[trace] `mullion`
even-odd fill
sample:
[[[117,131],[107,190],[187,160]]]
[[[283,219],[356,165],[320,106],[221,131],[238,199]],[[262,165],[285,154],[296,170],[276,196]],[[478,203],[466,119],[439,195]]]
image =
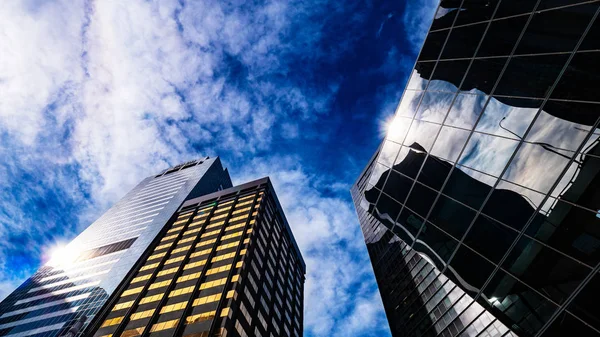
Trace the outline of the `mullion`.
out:
[[[252,219],[252,215],[254,211],[257,201],[257,197],[259,189],[253,190],[254,195],[253,200],[243,231],[244,235],[240,238],[240,242],[237,247],[233,260],[233,266],[229,271],[219,300],[217,305],[215,317],[211,323],[208,334],[208,336],[214,336],[216,331],[218,318],[220,317],[220,313],[226,300],[226,295],[231,284],[232,284],[231,279],[236,270],[235,265],[240,261],[238,261],[245,237],[248,237],[247,231],[250,227],[250,223]],[[177,333],[182,334],[184,327],[180,325],[176,328],[176,337]],[[189,314],[188,310],[191,311],[191,307],[185,308],[184,314]],[[195,298],[198,295],[199,289],[196,289],[193,294]],[[234,204],[234,205],[238,205],[239,193]],[[229,223],[230,213],[227,218],[227,223]],[[231,210],[233,212],[234,208],[233,206]],[[241,281],[237,283],[241,285]],[[236,300],[232,297],[232,301]],[[222,232],[219,236],[222,236]],[[240,268],[240,274],[242,269]]]
[[[168,301],[168,294],[175,288],[177,278],[183,273],[185,264],[189,262],[190,256],[195,246],[198,242],[202,233],[203,233],[208,222],[217,207],[218,206],[214,205],[205,219],[200,231],[196,234],[196,238],[192,242],[189,249],[184,255],[184,260],[182,261],[178,270],[173,276],[172,281],[165,289],[163,297],[158,302],[155,310],[151,316],[141,336],[142,337],[148,336],[152,327],[156,322],[160,315],[160,311]],[[181,231],[176,241],[180,240],[184,232],[188,229],[190,224],[194,221],[194,217],[197,215],[199,208],[196,208],[193,212],[193,216],[188,221],[185,226],[185,230]],[[206,268],[206,264],[203,268],[203,273]],[[172,250],[176,245],[173,245],[170,250]],[[165,261],[170,255],[170,254],[165,257]]]
[[[138,309],[140,300],[147,294],[149,287],[156,279],[159,272],[163,267],[165,262],[169,259],[170,253],[175,249],[177,240],[179,241],[189,224],[196,214],[196,211],[189,214],[189,218],[184,222],[184,228],[181,229],[169,248],[165,251],[165,255],[160,260],[158,265],[151,274],[151,277],[146,282],[142,290],[134,300],[134,303],[126,311],[122,321],[117,327],[113,333],[113,336],[119,336],[122,334],[130,320],[131,315]],[[139,273],[139,269],[144,265],[148,263],[147,257],[145,261],[136,272]],[[173,228],[174,223],[178,221],[177,218],[171,224],[169,230]],[[168,230],[164,232],[163,238],[167,236]],[[159,241],[154,248],[158,247],[160,244],[160,239]],[[154,315],[158,310],[158,306],[153,314]],[[148,330],[148,324],[144,330],[144,331]],[[131,282],[128,286],[131,287]],[[149,257],[154,254],[150,254]],[[124,292],[127,289],[123,289]],[[163,296],[163,298],[167,296]]]

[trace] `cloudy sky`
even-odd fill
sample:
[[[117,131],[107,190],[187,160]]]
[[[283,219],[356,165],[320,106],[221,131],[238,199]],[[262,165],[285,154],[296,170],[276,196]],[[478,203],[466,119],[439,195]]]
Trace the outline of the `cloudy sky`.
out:
[[[145,177],[177,163],[203,156],[220,156],[236,183],[271,175],[308,266],[305,300],[305,336],[384,336],[389,332],[349,193],[350,186],[383,137],[382,126],[394,112],[431,19],[436,1],[293,1],[278,0],[268,1],[142,1],[2,0],[0,6],[0,251],[0,299],[10,292],[46,260],[48,247],[70,240]]]

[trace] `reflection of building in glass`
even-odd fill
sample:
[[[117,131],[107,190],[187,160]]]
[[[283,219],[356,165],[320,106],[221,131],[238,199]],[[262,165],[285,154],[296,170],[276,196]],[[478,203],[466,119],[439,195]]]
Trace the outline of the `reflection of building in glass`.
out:
[[[600,317],[594,301],[600,294],[600,174],[600,155],[599,134],[600,100],[597,95],[600,53],[599,1],[482,1],[442,1],[386,138],[352,190],[353,196],[388,318],[394,336],[600,336]]]
[[[0,303],[0,336],[73,336],[81,334],[143,253],[186,198],[198,196],[232,186],[229,175],[218,159],[204,158],[173,167],[156,176],[146,178],[109,210],[70,243],[55,254],[51,260]]]
[[[303,331],[303,290],[305,265],[269,179],[265,178],[186,201],[154,241],[99,317],[89,333],[95,336],[215,336],[301,336]]]

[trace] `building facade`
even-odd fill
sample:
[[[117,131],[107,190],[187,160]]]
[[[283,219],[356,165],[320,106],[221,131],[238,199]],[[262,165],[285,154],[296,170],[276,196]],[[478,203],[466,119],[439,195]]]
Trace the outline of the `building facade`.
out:
[[[269,179],[264,178],[259,180],[189,200],[185,202],[138,262],[129,277],[116,292],[87,334],[94,337],[173,336],[197,337],[218,336],[303,336],[303,290],[305,265]]]
[[[228,171],[224,170],[219,159],[207,157],[170,168],[158,175],[146,178],[71,242],[56,253],[51,260],[0,303],[0,336],[14,337],[35,336],[71,336],[80,335],[124,279],[144,252],[187,198],[198,196],[232,186]]]
[[[463,0],[459,1],[441,1],[386,137],[352,189],[352,194],[393,336],[600,336],[600,315],[594,300],[600,295],[600,148],[599,144],[600,100],[597,94],[600,72],[600,1]]]

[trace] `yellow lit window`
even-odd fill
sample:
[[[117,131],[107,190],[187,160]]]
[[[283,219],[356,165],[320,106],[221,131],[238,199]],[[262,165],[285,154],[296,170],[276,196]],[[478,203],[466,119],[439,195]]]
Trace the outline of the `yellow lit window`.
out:
[[[131,284],[139,282],[150,279],[151,275],[152,274],[147,274],[149,275],[145,275],[136,277],[130,282]]]
[[[226,244],[219,245],[216,249],[216,251],[218,251],[234,247],[237,247],[239,243],[239,240],[238,242],[234,242]]]
[[[190,247],[191,249],[191,245],[188,245],[180,248],[174,249],[172,252],[171,250],[171,255],[181,252],[188,250]]]
[[[253,232],[253,228],[249,228],[246,232],[249,234]]]
[[[134,320],[146,318],[152,316],[153,312],[154,314],[155,309],[149,309],[151,310],[147,310],[139,312],[134,313],[130,316],[130,320],[132,321]]]
[[[198,298],[194,300],[192,306],[197,306],[218,301],[221,297],[221,294],[216,294],[214,295],[206,296]]]
[[[234,275],[231,280],[233,282],[237,282],[239,279],[239,275]]]
[[[223,285],[226,283],[227,278],[221,278],[223,279],[213,280],[215,281],[206,282],[200,285],[200,288],[201,290],[210,288],[218,286]]]
[[[213,221],[225,218],[226,216],[227,218],[228,212],[227,210],[226,212],[216,215],[214,215],[211,219],[211,221]]]
[[[178,243],[179,244],[190,242],[194,240],[195,238],[195,236],[193,236],[183,239],[179,240]]]
[[[208,320],[214,318],[216,311],[209,311],[211,312],[206,312],[189,316],[186,319],[186,323],[185,321],[185,325],[192,324]]]
[[[179,220],[179,219],[175,222],[173,224],[174,226],[177,225],[185,223],[189,218],[187,217],[185,218],[183,218]]]
[[[164,322],[157,323],[153,325],[150,331],[151,332],[153,332],[165,330],[173,328],[176,326],[179,320],[180,319],[174,319],[176,320],[172,320]]]
[[[151,255],[147,260],[148,261],[149,261],[160,258],[161,257],[165,256],[166,252],[161,252],[163,253],[159,253]]]
[[[194,273],[187,275],[182,276],[177,279],[176,283],[179,283],[194,279],[196,279],[201,276],[199,275],[202,273],[199,272],[195,273]]]
[[[163,281],[154,283],[149,286],[149,290],[160,288],[166,286],[168,286],[171,282],[171,280],[167,280]]]
[[[160,314],[162,314],[175,311],[182,310],[184,309],[188,302],[187,301],[183,301],[183,302],[176,303],[171,305],[164,306],[160,311]]]
[[[159,250],[167,248],[171,246],[173,244],[171,243],[166,243],[168,244],[164,244],[156,247],[154,251],[159,251]]]
[[[193,291],[194,287],[195,286],[189,286],[191,287],[187,287],[179,289],[174,290],[170,292],[168,296],[169,298],[172,297],[178,296],[184,294],[190,293]]]
[[[194,227],[201,225],[204,223],[204,220],[200,221],[198,221],[192,222],[192,223],[188,225],[188,229]]]
[[[230,310],[229,308],[225,308],[221,310],[221,314],[220,317],[225,317],[229,315]]]
[[[122,317],[118,317],[110,319],[105,320],[101,327],[104,327],[116,325],[122,322],[124,316],[120,316]]]
[[[231,214],[234,215],[239,214],[247,211],[250,210],[250,207],[246,207],[246,208],[241,209],[237,209]]]
[[[218,230],[215,230],[203,233],[201,236],[201,238],[203,238],[213,235],[217,235],[220,231],[220,229],[216,229]]]
[[[206,275],[211,275],[229,270],[231,269],[231,265],[227,265],[219,267],[209,269],[206,271]]]
[[[230,223],[235,221],[245,219],[249,217],[247,215],[244,215],[240,216],[234,217],[229,220]]]
[[[250,200],[248,201],[241,202],[236,205],[236,209],[240,209],[239,208],[244,206],[249,205],[254,201]]]
[[[225,240],[232,238],[238,237],[242,235],[243,233],[243,231],[239,231],[241,232],[232,233],[232,234],[225,235],[220,239],[224,241]]]
[[[190,258],[192,258],[200,256],[207,254],[209,254],[212,250],[212,248],[208,248],[208,249],[201,250],[193,253],[190,256]]]
[[[176,238],[179,235],[177,234],[172,234],[174,235],[167,236],[160,240],[162,241],[159,242],[165,242],[172,239]]]
[[[156,295],[148,296],[141,299],[140,301],[140,305],[143,304],[151,303],[157,301],[159,301],[163,296],[163,294],[158,294]]]
[[[249,194],[251,195],[244,196],[238,199],[238,202],[244,201],[252,198],[256,195],[254,194]]]
[[[234,229],[241,228],[245,226],[245,223],[240,223],[240,224],[229,226],[226,228],[226,231],[229,231]]]
[[[199,242],[195,247],[197,248],[205,246],[216,242],[216,238],[208,240],[206,240]]]
[[[131,307],[133,305],[134,301],[127,301],[129,302],[120,303],[116,304],[113,308],[112,311],[116,311],[127,308]]]
[[[253,218],[249,223],[251,225],[255,224],[256,220],[256,219]]]
[[[152,264],[146,265],[140,268],[140,271],[143,271],[152,269],[158,266],[160,264],[157,262]]]
[[[185,270],[200,266],[204,265],[206,262],[206,260],[200,260],[202,261],[192,262],[194,263],[189,263],[185,265],[184,265],[183,269]]]
[[[243,265],[243,261],[240,261],[236,263],[236,268],[241,268]]]
[[[135,328],[124,331],[121,335],[121,337],[134,337],[141,336],[145,329],[145,327],[138,327],[140,328]]]
[[[200,228],[193,228],[195,229],[186,230],[183,235],[185,236],[191,234],[199,232],[202,229]]]
[[[113,334],[106,334],[108,335],[103,335],[99,337],[112,337]]]
[[[249,238],[245,238],[247,239],[244,239],[243,243],[246,244],[250,243],[249,242]]]
[[[127,290],[122,293],[121,297],[124,297],[129,295],[134,294],[141,292],[143,287],[138,287],[134,288]]]
[[[209,225],[205,227],[205,229],[209,229],[213,228],[218,227],[224,224],[224,221],[219,221],[215,223],[212,223]]]
[[[226,297],[227,298],[229,299],[234,297],[235,293],[235,291],[233,290],[231,290],[227,292]]]
[[[184,227],[183,225],[181,226],[174,227],[167,231],[166,234],[169,234],[177,232],[183,228]]]
[[[177,269],[178,271],[179,267],[174,267],[172,268],[166,269],[161,271],[157,274],[157,278],[158,277],[171,274],[177,272]]]
[[[184,260],[185,256],[181,256],[173,258],[167,260],[164,264],[166,265],[178,262]]]

